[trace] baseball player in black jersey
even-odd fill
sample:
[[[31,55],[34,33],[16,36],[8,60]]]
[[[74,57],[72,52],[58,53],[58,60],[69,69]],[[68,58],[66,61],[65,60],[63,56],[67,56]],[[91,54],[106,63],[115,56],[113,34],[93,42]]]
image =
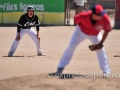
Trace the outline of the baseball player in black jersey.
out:
[[[39,31],[39,27],[40,23],[37,15],[34,14],[34,7],[32,6],[28,6],[27,9],[27,13],[23,14],[20,18],[17,24],[17,32],[16,37],[12,44],[11,48],[8,54],[9,57],[12,57],[15,51],[16,50],[21,38],[22,38],[24,34],[28,34],[32,39],[35,43],[36,45],[37,51],[37,55],[40,56],[44,56],[46,55],[42,53],[40,46],[40,42]],[[34,29],[30,27],[35,26],[36,26],[36,32],[33,30]]]

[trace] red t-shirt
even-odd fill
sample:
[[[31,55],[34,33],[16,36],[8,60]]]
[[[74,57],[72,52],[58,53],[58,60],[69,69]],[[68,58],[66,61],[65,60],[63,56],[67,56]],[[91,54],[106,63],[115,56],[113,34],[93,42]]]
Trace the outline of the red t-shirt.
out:
[[[89,12],[82,12],[78,14],[74,17],[74,22],[79,25],[79,26],[81,29],[81,31],[88,35],[98,35],[98,34],[102,28],[105,32],[107,32],[111,31],[112,28],[111,27],[108,15],[106,14],[104,14],[102,19],[98,21],[93,25],[91,19],[91,17],[90,17],[92,13],[92,11],[87,11]]]

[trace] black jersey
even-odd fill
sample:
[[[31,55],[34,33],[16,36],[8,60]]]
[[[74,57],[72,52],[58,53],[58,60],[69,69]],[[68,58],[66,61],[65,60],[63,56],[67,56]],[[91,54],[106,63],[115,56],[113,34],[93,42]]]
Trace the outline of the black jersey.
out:
[[[18,27],[17,31],[20,32],[20,28],[26,29],[30,29],[32,26],[36,26],[37,30],[39,30],[39,27],[40,23],[37,15],[33,15],[33,17],[28,17],[28,14],[26,13],[22,15],[19,20],[17,24],[18,26]]]

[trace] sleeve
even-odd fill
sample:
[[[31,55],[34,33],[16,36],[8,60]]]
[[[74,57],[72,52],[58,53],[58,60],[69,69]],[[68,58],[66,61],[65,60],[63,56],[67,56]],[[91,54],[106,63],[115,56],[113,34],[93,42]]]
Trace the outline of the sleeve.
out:
[[[35,26],[36,24],[36,30],[39,31],[40,22],[38,16],[36,14],[36,21]]]
[[[78,15],[75,15],[74,19],[74,23],[77,24],[79,24],[81,21],[80,17],[81,19],[80,14],[76,14]]]
[[[38,26],[40,25],[40,22],[38,16],[36,14],[36,21],[35,25]]]
[[[112,30],[111,24],[109,18],[107,14],[106,14],[104,18],[104,23],[103,28],[105,32],[108,32]]]
[[[22,26],[23,20],[23,16],[21,16],[17,24],[18,26],[22,27],[23,25]]]
[[[23,21],[23,15],[22,15],[19,20],[17,24],[17,32],[20,32],[20,27],[24,26],[22,25]]]
[[[39,31],[39,26],[36,26],[36,30]]]
[[[20,27],[21,26],[17,25],[17,32],[20,32]]]

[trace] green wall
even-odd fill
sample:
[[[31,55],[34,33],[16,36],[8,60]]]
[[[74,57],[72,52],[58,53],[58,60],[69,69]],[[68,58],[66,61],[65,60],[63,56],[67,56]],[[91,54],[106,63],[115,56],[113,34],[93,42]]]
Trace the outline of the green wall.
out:
[[[0,3],[0,25],[1,23],[4,24],[13,24],[17,23],[20,17],[23,13],[26,13],[26,9],[28,5],[30,5],[34,6],[35,10],[35,14],[37,14],[41,22],[41,24],[56,25],[64,25],[64,0],[59,0],[61,1],[57,0],[23,0],[25,1],[17,0],[1,0]]]

